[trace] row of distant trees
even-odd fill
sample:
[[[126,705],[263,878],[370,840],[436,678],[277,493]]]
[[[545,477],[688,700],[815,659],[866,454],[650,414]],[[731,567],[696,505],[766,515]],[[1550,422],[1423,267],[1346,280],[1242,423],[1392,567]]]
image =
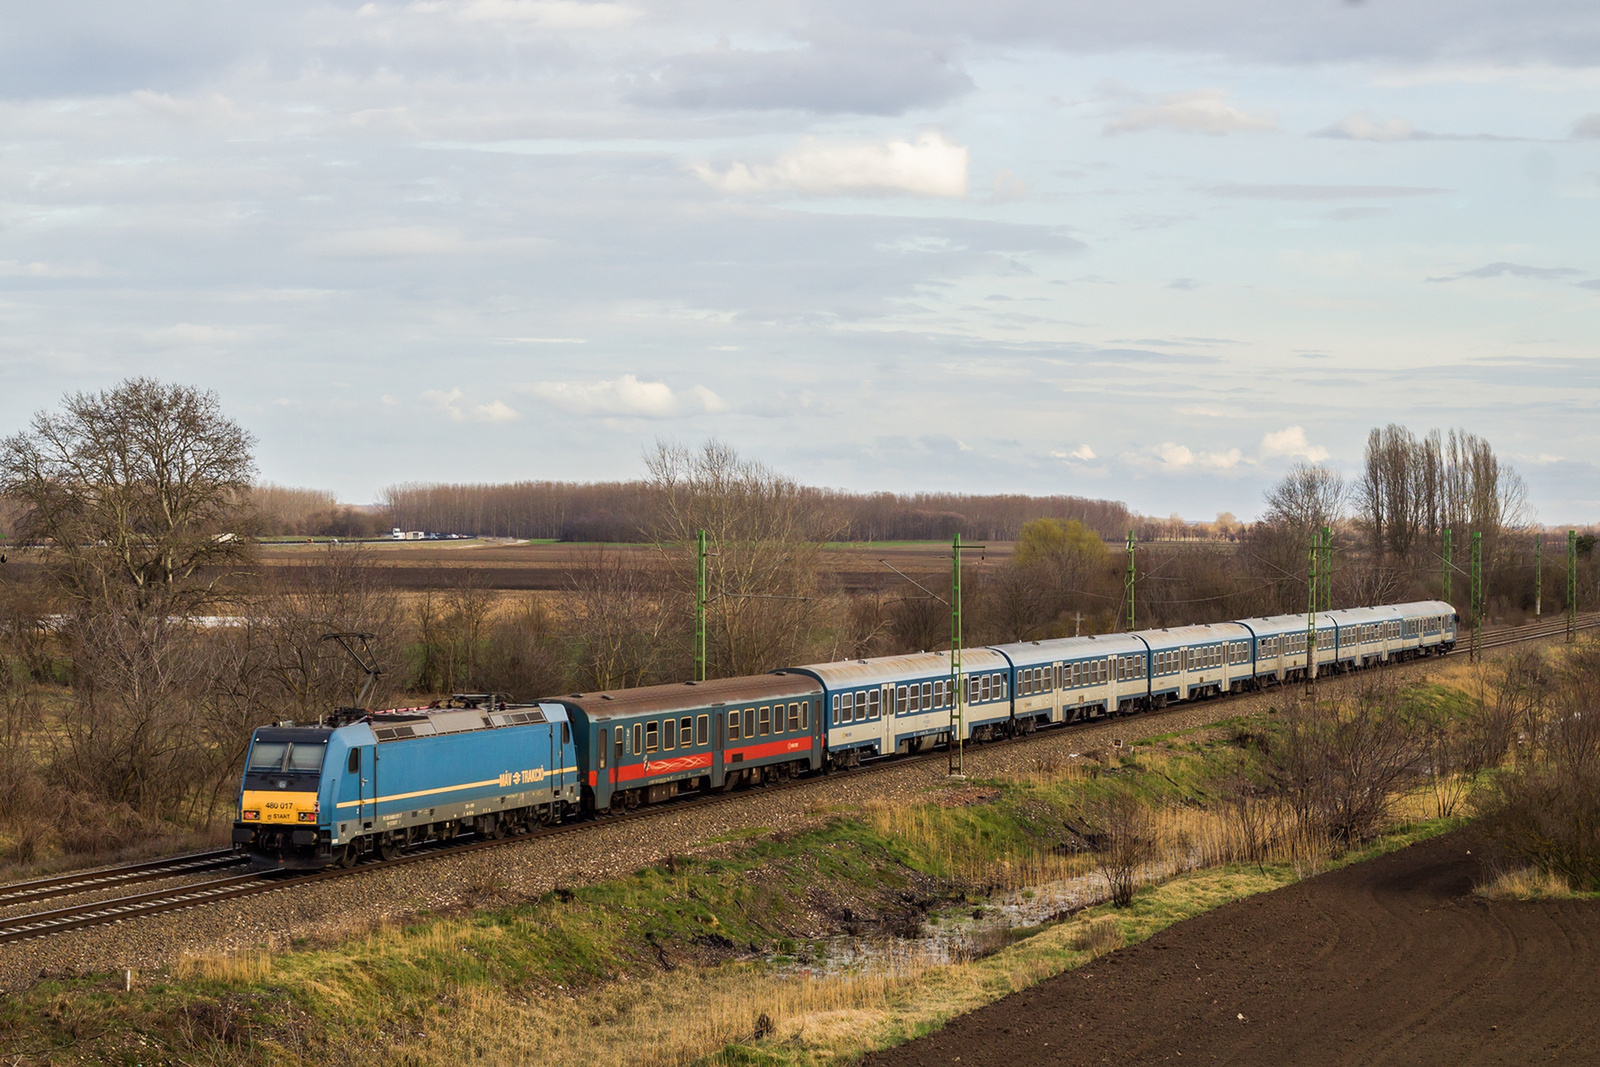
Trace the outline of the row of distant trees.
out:
[[[604,483],[532,482],[494,484],[403,483],[384,490],[380,508],[394,525],[409,529],[583,542],[641,542],[649,539],[663,505],[659,481],[652,479]],[[806,511],[810,525],[836,539],[851,541],[948,540],[957,533],[969,539],[1015,540],[1025,522],[1041,516],[1080,523],[1106,538],[1120,537],[1134,527],[1136,518],[1123,503],[1075,496],[857,493],[795,485],[795,502]]]

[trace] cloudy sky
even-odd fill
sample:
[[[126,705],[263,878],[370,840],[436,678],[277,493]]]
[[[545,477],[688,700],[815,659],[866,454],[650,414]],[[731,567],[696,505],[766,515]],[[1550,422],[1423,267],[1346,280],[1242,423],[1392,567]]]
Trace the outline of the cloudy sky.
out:
[[[641,450],[660,436],[694,442],[713,434],[807,482],[857,489],[1064,492],[1118,498],[1149,514],[1256,514],[1263,487],[1301,458],[1354,470],[1370,426],[1465,427],[1485,435],[1526,477],[1539,518],[1551,523],[1600,519],[1600,6],[1589,2],[1162,0],[1116,4],[1078,0],[722,2],[476,0],[346,3],[151,0],[7,5],[0,27],[0,429],[9,432],[68,390],[100,388],[137,373],[206,386],[258,437],[262,477],[366,501],[397,480],[605,479],[638,476]]]

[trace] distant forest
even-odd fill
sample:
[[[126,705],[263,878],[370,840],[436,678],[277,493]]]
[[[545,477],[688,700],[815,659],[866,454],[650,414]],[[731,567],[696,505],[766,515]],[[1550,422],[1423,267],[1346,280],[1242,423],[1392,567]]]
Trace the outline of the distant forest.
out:
[[[503,484],[402,484],[386,489],[381,502],[388,521],[401,528],[434,532],[586,542],[636,542],[645,540],[659,506],[660,489],[646,481],[602,483],[526,482]],[[856,493],[813,488],[798,489],[817,528],[838,541],[946,540],[958,532],[970,539],[1016,540],[1024,523],[1041,517],[1077,521],[1104,537],[1118,540],[1141,522],[1123,503],[1071,496]]]

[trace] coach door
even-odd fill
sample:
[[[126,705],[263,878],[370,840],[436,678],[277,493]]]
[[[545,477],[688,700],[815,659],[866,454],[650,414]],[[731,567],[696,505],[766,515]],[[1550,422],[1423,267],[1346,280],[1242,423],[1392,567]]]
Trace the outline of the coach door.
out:
[[[724,712],[720,710],[713,715],[712,746],[712,784],[720,787],[724,780],[725,773],[724,756],[724,744],[725,740],[724,723]]]

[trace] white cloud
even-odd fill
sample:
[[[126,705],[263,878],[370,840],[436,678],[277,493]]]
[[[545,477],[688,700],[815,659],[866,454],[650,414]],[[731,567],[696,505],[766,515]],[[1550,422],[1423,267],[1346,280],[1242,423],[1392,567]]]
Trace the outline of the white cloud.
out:
[[[184,322],[169,327],[145,333],[146,340],[152,343],[162,345],[191,345],[200,346],[221,344],[238,338],[238,332],[204,325]]]
[[[1164,471],[1172,472],[1197,467],[1210,470],[1231,470],[1243,462],[1247,463],[1240,449],[1235,448],[1222,452],[1193,451],[1189,447],[1169,441],[1156,446],[1152,451],[1155,466]]]
[[[1262,439],[1260,451],[1263,457],[1293,457],[1302,458],[1314,463],[1327,459],[1330,454],[1327,449],[1319,445],[1311,445],[1303,428],[1295,424],[1279,431],[1266,433]]]
[[[1088,444],[1084,444],[1072,451],[1058,450],[1052,450],[1049,454],[1054,458],[1065,460],[1091,461],[1097,458],[1096,454]]]
[[[422,226],[359,229],[306,242],[305,248],[313,253],[336,258],[371,259],[452,254],[464,250],[466,246],[456,231]]]
[[[547,30],[609,29],[632,21],[639,13],[634,9],[616,3],[585,3],[574,0],[467,0],[463,2],[446,2],[442,0],[420,0],[407,6],[407,11],[428,14],[444,14],[465,22],[520,24]]]
[[[439,408],[453,422],[476,422],[499,423],[508,422],[519,418],[519,413],[499,399],[488,403],[468,406],[462,403],[463,394],[461,388],[454,388],[447,393],[437,390],[424,391],[421,395],[421,400]]]
[[[706,182],[730,194],[789,190],[821,195],[873,192],[901,192],[924,196],[965,197],[968,186],[969,148],[950,141],[938,132],[928,132],[913,141],[897,140],[882,144],[825,144],[808,137],[796,150],[769,164],[735,163],[720,173],[707,164],[697,164],[691,169]]]
[[[665,418],[691,412],[715,413],[728,410],[726,402],[712,390],[698,384],[678,394],[664,382],[641,381],[631,373],[617,379],[594,382],[538,382],[522,387],[533,395],[579,415],[630,416],[648,418]]]
[[[76,266],[38,262],[23,262],[15,260],[0,260],[0,277],[25,277],[54,279],[99,277],[106,272],[97,262]]]
[[[1104,127],[1102,132],[1107,135],[1163,129],[1178,132],[1217,135],[1238,132],[1277,130],[1277,116],[1271,111],[1247,112],[1229,103],[1231,94],[1223,90],[1206,89],[1187,92],[1171,93],[1145,98],[1147,102],[1136,104]]]
[[[1393,118],[1383,122],[1376,121],[1360,113],[1351,113],[1336,123],[1320,131],[1315,135],[1329,138],[1389,142],[1414,139],[1415,132],[1409,123],[1399,118]]]

